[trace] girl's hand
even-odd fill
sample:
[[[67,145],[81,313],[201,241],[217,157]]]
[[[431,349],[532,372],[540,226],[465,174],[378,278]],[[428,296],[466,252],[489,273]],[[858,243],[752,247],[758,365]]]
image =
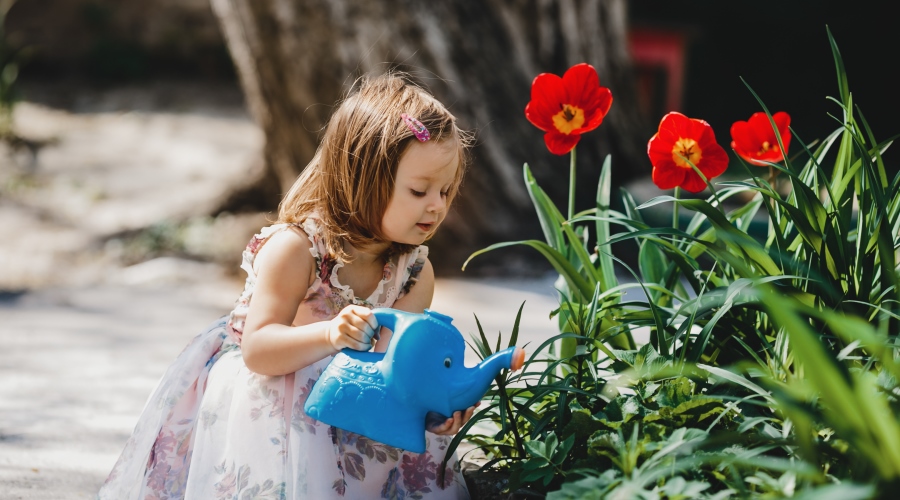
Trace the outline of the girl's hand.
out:
[[[448,418],[443,422],[437,425],[431,425],[426,429],[430,432],[439,435],[454,435],[469,421],[473,414],[476,407],[480,406],[481,402],[479,402],[463,411],[455,411],[452,417]]]
[[[375,317],[371,310],[363,306],[349,305],[340,311],[337,316],[330,321],[326,330],[326,337],[332,347],[339,351],[344,348],[348,348],[359,351],[369,351],[373,345],[372,340],[379,328]]]

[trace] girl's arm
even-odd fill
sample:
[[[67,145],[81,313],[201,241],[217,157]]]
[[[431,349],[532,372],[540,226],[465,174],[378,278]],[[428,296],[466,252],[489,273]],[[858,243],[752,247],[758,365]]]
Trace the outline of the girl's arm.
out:
[[[258,252],[255,263],[257,281],[250,304],[242,338],[242,354],[247,368],[259,374],[276,376],[294,372],[337,352],[344,347],[360,350],[369,350],[376,322],[369,309],[359,306],[347,306],[332,320],[292,326],[299,307],[314,277],[315,263],[309,251],[311,244],[307,236],[296,230],[286,230],[273,235]]]

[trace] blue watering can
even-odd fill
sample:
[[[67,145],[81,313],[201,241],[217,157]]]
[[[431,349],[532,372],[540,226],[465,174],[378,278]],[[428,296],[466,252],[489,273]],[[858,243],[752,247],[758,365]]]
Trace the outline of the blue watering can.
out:
[[[380,353],[344,349],[336,354],[312,388],[304,406],[307,415],[324,423],[362,435],[384,444],[418,453],[425,452],[425,424],[430,412],[445,415],[468,408],[480,400],[489,388],[492,381],[502,369],[521,369],[526,354],[521,348],[511,347],[493,354],[474,367],[468,369],[464,364],[465,343],[461,334],[451,323],[452,318],[428,309],[422,315],[386,308],[373,309],[377,322],[393,332],[386,352]]]

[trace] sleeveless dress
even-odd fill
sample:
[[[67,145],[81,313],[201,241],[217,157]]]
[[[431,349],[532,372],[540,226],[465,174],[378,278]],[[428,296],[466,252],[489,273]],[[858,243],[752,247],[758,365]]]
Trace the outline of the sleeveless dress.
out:
[[[191,341],[171,365],[148,400],[132,435],[96,498],[104,500],[315,499],[347,498],[446,499],[469,498],[455,455],[442,472],[440,468],[451,437],[426,433],[427,450],[421,454],[404,451],[314,420],[302,411],[309,391],[332,357],[326,358],[292,374],[268,377],[247,370],[240,349],[241,334],[256,280],[253,263],[258,250],[268,238],[291,225],[279,224],[263,228],[244,249],[242,267],[248,274],[245,287],[233,310]],[[300,226],[309,236],[318,274],[301,304],[323,320],[331,319],[345,306],[352,303],[369,307],[389,307],[415,284],[428,251],[425,245],[392,259],[384,267],[383,278],[370,298],[360,299],[337,279],[337,270],[344,264],[328,257],[314,218],[309,218]]]

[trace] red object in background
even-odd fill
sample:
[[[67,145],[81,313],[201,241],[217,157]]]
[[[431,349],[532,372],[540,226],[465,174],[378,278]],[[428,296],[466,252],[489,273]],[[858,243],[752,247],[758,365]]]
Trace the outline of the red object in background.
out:
[[[754,113],[748,121],[737,121],[731,126],[732,149],[740,156],[749,163],[756,166],[766,166],[770,163],[781,162],[788,151],[792,135],[789,129],[790,116],[784,111],[775,113],[772,117],[784,147],[784,152],[780,148],[777,136],[766,114],[762,112]]]
[[[671,189],[679,186],[693,193],[698,193],[706,188],[706,183],[692,168],[691,163],[709,180],[722,174],[727,168],[728,154],[716,141],[712,127],[704,120],[689,118],[679,112],[670,112],[661,119],[658,132],[648,141],[648,153],[653,167],[651,180],[661,189]]]
[[[679,31],[653,28],[631,28],[628,34],[628,45],[630,54],[637,73],[638,99],[644,113],[648,116],[657,116],[663,112],[674,111],[681,111],[684,81],[687,35]],[[658,89],[660,83],[654,70],[661,70],[664,75],[664,88]],[[663,91],[663,102],[656,103],[656,95],[659,90]],[[662,110],[655,109],[661,106]]]
[[[571,151],[580,139],[580,135],[598,127],[609,110],[612,103],[612,95],[608,88],[600,86],[596,70],[590,64],[583,63],[570,67],[563,76],[547,73],[539,74],[533,81],[530,100],[525,109],[526,118],[539,129],[545,132],[544,139],[550,152],[557,155],[562,155]]]

